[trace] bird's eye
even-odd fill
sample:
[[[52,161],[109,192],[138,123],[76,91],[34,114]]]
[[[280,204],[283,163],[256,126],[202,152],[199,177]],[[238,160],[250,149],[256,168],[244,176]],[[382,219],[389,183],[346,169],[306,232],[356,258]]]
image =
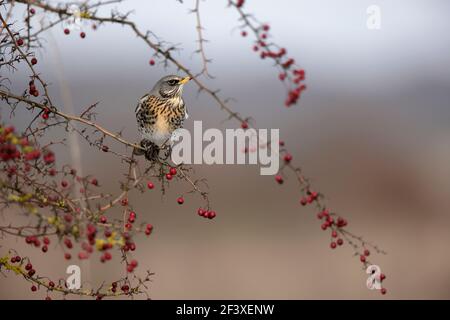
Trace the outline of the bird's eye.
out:
[[[172,86],[178,83],[178,81],[174,79],[170,79],[172,80],[168,80],[167,83]]]

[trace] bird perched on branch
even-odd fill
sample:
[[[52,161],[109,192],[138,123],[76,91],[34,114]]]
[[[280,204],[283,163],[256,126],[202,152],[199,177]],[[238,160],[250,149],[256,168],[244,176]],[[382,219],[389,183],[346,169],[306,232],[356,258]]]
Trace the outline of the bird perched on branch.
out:
[[[134,153],[141,156],[143,153],[148,160],[154,160],[158,158],[160,150],[167,147],[170,148],[170,142],[173,132],[183,126],[184,120],[188,118],[184,101],[182,98],[183,87],[192,77],[181,77],[174,75],[170,75],[162,78],[158,81],[150,92],[141,98],[135,110],[138,127],[138,129],[142,136],[142,140],[140,145],[144,150],[135,149]]]

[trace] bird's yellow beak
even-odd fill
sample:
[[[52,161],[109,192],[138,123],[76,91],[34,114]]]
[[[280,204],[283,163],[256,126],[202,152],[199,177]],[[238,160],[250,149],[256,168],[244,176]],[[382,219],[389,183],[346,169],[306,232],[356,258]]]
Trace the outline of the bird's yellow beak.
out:
[[[188,77],[190,76],[186,77],[179,81],[179,84],[184,84],[191,80],[192,78],[193,77]]]

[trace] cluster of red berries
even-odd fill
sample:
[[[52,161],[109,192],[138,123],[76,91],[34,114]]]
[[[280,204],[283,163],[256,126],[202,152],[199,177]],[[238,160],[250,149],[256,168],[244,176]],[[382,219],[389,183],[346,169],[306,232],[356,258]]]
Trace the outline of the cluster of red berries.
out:
[[[177,169],[173,167],[172,166],[169,170],[169,172],[165,174],[166,179],[170,181],[177,173]]]
[[[331,228],[331,238],[332,240],[330,244],[330,248],[334,250],[337,246],[341,246],[344,242],[343,239],[339,238],[339,235],[337,229],[344,227],[347,225],[347,221],[344,219],[340,217],[335,221],[335,220],[332,216],[327,209],[323,210],[317,214],[318,219],[322,221],[324,220],[324,221],[321,225],[321,229],[325,231],[329,228]]]
[[[130,261],[131,262],[127,264],[127,272],[132,273],[137,266],[138,266],[138,264],[137,260],[134,259]]]
[[[0,160],[7,162],[12,161],[19,159],[23,156],[26,161],[30,161],[40,159],[41,153],[39,149],[30,149],[30,145],[28,139],[24,138],[20,138],[14,134],[15,128],[11,126],[6,127],[0,126]],[[30,169],[29,165],[25,165],[25,171],[29,171]],[[22,154],[19,148],[19,146],[22,150]]]
[[[1,140],[4,138],[0,137],[0,158],[1,160],[6,162],[7,161],[18,159],[22,156],[20,152],[14,144],[9,143],[5,143]]]
[[[44,236],[42,240],[42,248],[41,246],[41,242],[37,237],[33,235],[34,236],[29,236],[25,237],[25,242],[28,244],[32,244],[36,247],[41,247],[42,252],[44,252],[44,253],[48,251],[48,245],[50,244],[50,240],[48,237]]]
[[[153,225],[151,224],[147,224],[146,226],[145,233],[146,235],[150,235],[153,229]]]
[[[306,89],[306,85],[301,83],[305,78],[305,70],[295,68],[295,60],[292,58],[286,58],[287,50],[284,48],[280,48],[276,45],[272,43],[267,43],[266,40],[269,36],[270,25],[266,24],[262,24],[259,26],[248,25],[254,30],[255,30],[256,40],[253,46],[253,51],[258,52],[262,60],[268,58],[272,59],[281,71],[278,78],[282,81],[288,80],[290,84],[287,97],[285,101],[285,106],[289,107],[294,104],[296,104],[300,97],[302,92]],[[238,1],[234,4],[237,8],[241,8],[245,1]],[[248,36],[247,30],[242,30],[240,34],[244,37]]]
[[[46,165],[49,165],[55,162],[55,156],[53,152],[49,150],[46,150],[44,154],[43,159]]]
[[[39,95],[39,91],[37,89],[33,80],[32,79],[29,83],[29,94],[35,97],[38,97]]]
[[[315,191],[307,190],[307,196],[302,197],[300,200],[300,204],[303,206],[310,204],[317,200],[319,197],[319,193]]]
[[[214,219],[216,217],[216,213],[215,211],[207,210],[200,208],[199,208],[197,212],[199,216],[210,219]]]
[[[295,77],[294,77],[292,81],[296,86],[296,87],[288,92],[288,96],[284,104],[288,107],[296,103],[300,97],[301,93],[305,90],[306,90],[306,85],[304,84],[299,83],[305,79],[304,73],[305,74],[304,70],[300,69],[296,69],[292,71]],[[284,72],[280,74],[280,80],[285,81],[284,80],[286,73]]]
[[[125,227],[127,230],[131,230],[132,228],[132,224],[135,222],[136,218],[136,213],[133,211],[132,210],[129,214],[127,224],[126,222]]]

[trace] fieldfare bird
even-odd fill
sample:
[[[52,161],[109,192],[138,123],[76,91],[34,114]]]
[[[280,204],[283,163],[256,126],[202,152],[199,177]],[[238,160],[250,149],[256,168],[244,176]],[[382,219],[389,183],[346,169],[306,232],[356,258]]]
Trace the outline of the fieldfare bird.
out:
[[[139,145],[145,150],[134,149],[134,153],[141,156],[143,153],[148,160],[154,160],[158,158],[160,150],[167,148],[170,150],[170,144],[172,136],[175,130],[182,127],[184,120],[188,118],[184,101],[182,98],[183,87],[192,77],[181,77],[174,75],[170,75],[164,77],[157,82],[151,91],[141,98],[135,110],[138,127],[138,129],[142,136],[142,140]]]

